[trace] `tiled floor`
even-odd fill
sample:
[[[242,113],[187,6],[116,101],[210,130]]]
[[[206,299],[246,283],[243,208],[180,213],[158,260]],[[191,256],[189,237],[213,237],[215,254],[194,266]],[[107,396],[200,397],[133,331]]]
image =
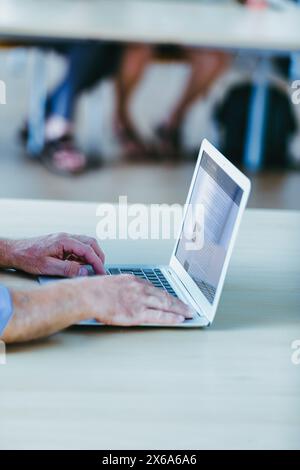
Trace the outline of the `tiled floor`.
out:
[[[170,165],[144,164],[133,165],[120,163],[113,165],[107,165],[103,168],[80,177],[70,178],[64,178],[51,174],[37,163],[30,162],[25,159],[18,145],[14,143],[6,143],[0,142],[0,149],[1,160],[0,167],[0,197],[35,198],[93,201],[102,201],[117,202],[119,195],[126,195],[129,202],[156,203],[184,203],[193,170],[193,164]],[[266,173],[252,177],[253,187],[250,202],[250,207],[276,208],[300,210],[300,173]]]

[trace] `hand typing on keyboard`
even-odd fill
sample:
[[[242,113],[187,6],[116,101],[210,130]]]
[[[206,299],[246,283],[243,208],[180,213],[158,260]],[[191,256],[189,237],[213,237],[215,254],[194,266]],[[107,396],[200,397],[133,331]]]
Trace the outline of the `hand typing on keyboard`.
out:
[[[157,288],[148,281],[131,274],[122,274],[83,279],[80,282],[82,286],[81,292],[84,297],[85,311],[89,312],[89,318],[93,318],[102,323],[111,325],[128,326],[134,326],[146,324],[171,325],[181,323],[193,317],[193,313],[188,306],[181,301],[162,289]]]
[[[117,268],[109,268],[107,274],[114,275],[127,274],[131,274],[143,280],[148,281],[156,287],[165,291],[175,297],[177,296],[174,290],[167,280],[162,272],[159,268],[153,268],[155,269],[149,268],[121,268],[115,267]]]

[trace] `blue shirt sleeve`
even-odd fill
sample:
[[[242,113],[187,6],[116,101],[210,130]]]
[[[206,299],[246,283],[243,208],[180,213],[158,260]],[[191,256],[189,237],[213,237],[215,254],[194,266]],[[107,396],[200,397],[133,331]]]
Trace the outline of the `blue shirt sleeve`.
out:
[[[13,315],[13,308],[12,299],[9,290],[4,286],[0,284],[0,337],[1,337],[6,327],[11,319]]]

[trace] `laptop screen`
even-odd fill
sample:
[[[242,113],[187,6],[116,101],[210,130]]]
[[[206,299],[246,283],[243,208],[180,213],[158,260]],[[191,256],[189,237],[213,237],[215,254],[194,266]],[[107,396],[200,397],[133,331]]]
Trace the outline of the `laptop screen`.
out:
[[[194,217],[186,215],[181,235],[175,253],[176,257],[187,272],[197,285],[210,304],[213,304],[220,279],[227,252],[234,228],[242,198],[243,191],[233,180],[205,151],[202,156],[189,203],[189,208],[188,212],[196,214],[195,207],[201,207],[202,218],[198,220]],[[202,243],[198,244],[201,237]]]

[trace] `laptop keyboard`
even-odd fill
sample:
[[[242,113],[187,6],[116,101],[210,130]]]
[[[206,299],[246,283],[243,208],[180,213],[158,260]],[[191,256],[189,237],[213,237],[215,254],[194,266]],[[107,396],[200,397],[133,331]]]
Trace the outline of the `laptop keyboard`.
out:
[[[149,268],[145,269],[139,268],[110,268],[107,270],[107,274],[112,275],[131,274],[147,281],[151,282],[154,286],[163,290],[175,297],[177,297],[176,293],[167,280],[161,270],[157,268],[153,269]]]

